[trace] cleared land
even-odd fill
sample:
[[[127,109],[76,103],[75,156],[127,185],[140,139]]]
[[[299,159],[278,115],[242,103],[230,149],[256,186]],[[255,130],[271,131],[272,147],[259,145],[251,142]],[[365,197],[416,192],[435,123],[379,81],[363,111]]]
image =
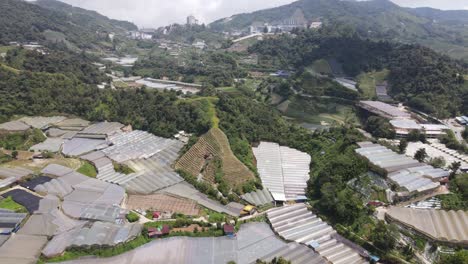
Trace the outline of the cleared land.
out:
[[[286,116],[294,118],[300,122],[304,122],[314,124],[320,124],[323,122],[330,124],[342,124],[349,122],[356,124],[358,120],[353,107],[348,105],[345,105],[328,100],[319,100],[299,98],[294,98],[287,104],[281,104],[279,108]]]
[[[151,195],[130,195],[127,201],[126,208],[133,210],[139,209],[144,210],[167,211],[176,213],[180,213],[193,216],[199,215],[200,209],[195,201],[174,195],[166,194],[155,194]]]
[[[222,172],[227,183],[233,188],[237,187],[250,180],[256,179],[254,175],[242,162],[240,162],[233,154],[226,136],[219,128],[212,128],[211,130],[201,137],[195,145],[177,161],[176,168],[184,171],[196,177],[201,173],[206,181],[213,183],[215,183],[215,175],[216,171],[212,168],[216,160],[221,161]]]
[[[381,83],[388,77],[389,71],[387,70],[382,70],[384,71],[374,72],[364,73],[358,76],[358,83],[364,97],[368,99],[372,99],[376,97],[376,85],[380,84]]]

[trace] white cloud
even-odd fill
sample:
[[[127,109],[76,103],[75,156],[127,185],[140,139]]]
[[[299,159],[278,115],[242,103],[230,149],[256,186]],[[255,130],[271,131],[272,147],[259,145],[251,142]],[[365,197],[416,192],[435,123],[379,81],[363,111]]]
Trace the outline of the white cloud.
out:
[[[173,23],[182,23],[188,15],[193,14],[203,22],[208,23],[220,18],[227,17],[237,13],[250,12],[256,10],[278,6],[292,2],[295,0],[198,0],[61,0],[64,2],[77,6],[97,11],[112,18],[116,18],[133,22],[138,25],[144,27],[157,27],[167,25]]]

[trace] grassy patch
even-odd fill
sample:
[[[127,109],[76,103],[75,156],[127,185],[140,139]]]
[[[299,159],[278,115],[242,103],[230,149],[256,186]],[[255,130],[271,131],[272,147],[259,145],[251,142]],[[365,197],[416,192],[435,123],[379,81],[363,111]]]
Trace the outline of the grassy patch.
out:
[[[46,140],[46,138],[40,129],[34,129],[28,131],[24,133],[15,133],[0,135],[0,146],[8,150],[27,150],[31,147]]]
[[[136,172],[128,166],[124,164],[120,164],[115,162],[113,162],[114,170],[117,172],[127,175],[134,173]]]
[[[11,210],[15,212],[22,213],[27,213],[27,212],[26,208],[21,205],[17,203],[10,197],[10,196],[2,200],[0,200],[0,208],[5,209]]]
[[[337,124],[352,123],[357,124],[358,122],[355,112],[352,106],[345,105],[328,100],[301,99],[295,98],[288,104],[285,114],[286,116],[294,118],[301,122],[316,124],[320,124],[324,121],[330,125]]]
[[[0,53],[6,53],[10,50],[16,48],[13,46],[0,46]]]
[[[86,161],[83,164],[77,171],[78,172],[85,175],[89,177],[95,178],[97,176],[97,172],[95,167],[90,163]]]
[[[362,92],[363,97],[368,98],[366,99],[371,99],[376,97],[376,85],[377,85],[383,82],[387,77],[390,71],[386,70],[382,70],[384,71],[374,72],[364,73],[358,76],[358,83],[360,88]]]
[[[312,65],[311,65],[309,69],[316,73],[325,74],[332,74],[332,70],[329,64],[326,60],[322,59],[320,60],[314,61]]]

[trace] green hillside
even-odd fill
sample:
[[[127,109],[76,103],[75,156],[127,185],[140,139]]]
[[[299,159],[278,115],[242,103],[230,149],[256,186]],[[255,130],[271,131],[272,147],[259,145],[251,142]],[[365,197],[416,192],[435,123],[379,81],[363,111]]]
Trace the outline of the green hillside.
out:
[[[10,42],[26,42],[33,41],[43,43],[58,42],[63,42],[72,47],[85,48],[93,48],[98,46],[103,42],[109,41],[108,37],[108,33],[113,32],[117,34],[122,34],[131,29],[137,29],[132,23],[111,20],[97,13],[77,8],[51,0],[41,0],[37,2],[31,3],[19,0],[2,0],[0,3],[0,44],[6,44]]]
[[[213,22],[210,26],[215,30],[245,29],[255,22],[274,23],[291,18],[296,10],[301,9],[309,23],[314,20],[321,20],[325,25],[338,24],[352,29],[348,32],[356,31],[361,37],[379,40],[387,40],[410,43],[418,43],[429,47],[457,58],[461,57],[468,60],[468,30],[465,26],[468,15],[468,11],[447,11],[403,8],[387,0],[359,1],[317,0],[301,0],[291,4],[275,8],[259,11],[253,13],[236,15],[228,19],[224,19]]]

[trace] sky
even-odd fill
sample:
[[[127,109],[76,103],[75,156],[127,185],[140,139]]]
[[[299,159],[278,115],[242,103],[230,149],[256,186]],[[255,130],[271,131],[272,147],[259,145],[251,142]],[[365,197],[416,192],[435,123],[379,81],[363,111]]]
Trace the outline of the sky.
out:
[[[134,23],[141,27],[150,27],[154,28],[167,25],[174,23],[184,23],[187,16],[193,14],[204,23],[208,23],[220,18],[228,17],[235,14],[254,11],[286,4],[293,2],[295,0],[61,0],[61,1],[84,8],[97,11],[100,13],[112,18],[129,21]],[[391,0],[401,6],[414,7],[427,6],[440,9],[468,9],[468,0]]]

